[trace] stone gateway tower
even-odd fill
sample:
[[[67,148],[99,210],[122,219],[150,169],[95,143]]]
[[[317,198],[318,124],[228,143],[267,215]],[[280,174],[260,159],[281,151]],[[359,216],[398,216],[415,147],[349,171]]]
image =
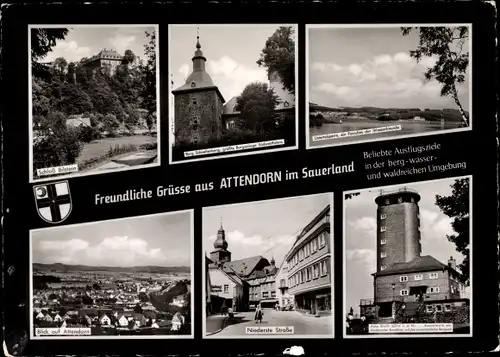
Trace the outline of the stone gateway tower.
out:
[[[420,224],[419,207],[420,195],[415,191],[404,188],[399,190],[391,192],[382,192],[375,200],[377,207],[377,272],[381,272],[393,264],[398,263],[406,263],[411,261],[421,255],[421,243]]]
[[[196,50],[192,59],[193,67],[191,74],[187,78],[184,85],[172,91],[174,98],[174,124],[175,144],[202,144],[208,142],[211,138],[216,139],[220,139],[224,130],[222,120],[223,104],[225,101],[217,86],[213,82],[210,76],[205,70],[206,59],[203,54],[199,40],[199,36],[197,36]]]

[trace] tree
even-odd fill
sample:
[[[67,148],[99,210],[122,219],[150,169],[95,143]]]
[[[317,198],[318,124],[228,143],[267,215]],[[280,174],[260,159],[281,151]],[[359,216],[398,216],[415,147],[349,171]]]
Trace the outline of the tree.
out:
[[[140,292],[139,294],[139,298],[141,302],[148,302],[149,300],[149,299],[148,295],[144,292]]]
[[[74,114],[81,114],[85,112],[90,112],[93,108],[92,100],[89,95],[78,86],[71,84],[66,84],[60,87],[61,99],[57,103],[57,109],[69,115]]]
[[[124,54],[124,56],[122,62],[124,64],[130,64],[134,63],[136,57],[132,50],[127,49]]]
[[[31,29],[31,49],[32,71],[33,76],[41,78],[47,78],[49,75],[48,66],[39,63],[39,61],[45,57],[52,49],[56,44],[56,40],[64,40],[69,30],[65,28],[38,28],[36,29]]]
[[[259,133],[264,132],[268,132],[275,127],[275,117],[274,112],[279,99],[274,93],[272,89],[269,89],[266,83],[260,83],[256,82],[247,85],[244,89],[242,93],[237,99],[236,110],[241,112],[240,119],[243,129],[251,130]]]
[[[353,192],[355,193],[351,193],[345,194],[345,199],[348,200],[346,199],[351,199],[356,196],[359,196],[360,194],[360,192]]]
[[[295,93],[295,48],[294,31],[292,27],[280,27],[267,40],[264,48],[261,53],[257,64],[267,68],[268,77],[269,76],[274,73],[280,77],[284,89],[293,94]]]
[[[142,69],[144,76],[144,87],[142,92],[143,104],[144,109],[148,110],[149,113],[152,114],[156,112],[156,84],[156,35],[155,31],[150,33],[146,31],[145,34],[146,38],[149,39],[148,43],[144,45],[144,53],[147,59],[145,64],[143,64]]]
[[[419,43],[416,50],[410,51],[410,56],[420,62],[422,58],[426,57],[437,56],[437,61],[433,66],[427,69],[424,75],[426,80],[436,79],[441,85],[441,96],[451,96],[455,102],[461,114],[463,126],[470,126],[468,113],[464,110],[458,97],[457,84],[465,82],[465,76],[469,63],[469,53],[463,49],[464,45],[468,41],[469,33],[467,25],[458,27],[402,27],[401,30],[404,37],[409,34],[414,30],[418,31],[419,35]]]
[[[452,219],[452,229],[456,234],[447,235],[447,239],[456,245],[456,250],[464,256],[463,262],[458,266],[464,278],[468,281],[470,273],[469,247],[470,241],[470,217],[469,178],[464,179],[458,179],[451,185],[452,193],[450,196],[444,196],[436,195],[436,204],[444,214]]]

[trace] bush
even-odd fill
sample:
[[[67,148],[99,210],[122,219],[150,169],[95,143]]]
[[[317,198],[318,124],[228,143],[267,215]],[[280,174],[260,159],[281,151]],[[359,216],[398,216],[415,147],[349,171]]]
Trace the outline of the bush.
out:
[[[83,145],[79,138],[78,131],[74,128],[59,128],[56,131],[48,130],[33,143],[33,157],[34,169],[47,168],[57,166],[70,165],[75,164],[78,157],[83,149]]]
[[[88,126],[81,126],[78,128],[78,132],[79,140],[83,142],[84,143],[89,143],[94,140],[100,139],[101,135],[99,131],[92,127]]]

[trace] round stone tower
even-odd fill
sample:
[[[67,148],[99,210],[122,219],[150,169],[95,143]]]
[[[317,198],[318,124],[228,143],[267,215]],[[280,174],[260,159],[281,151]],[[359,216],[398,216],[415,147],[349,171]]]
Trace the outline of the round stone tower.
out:
[[[377,273],[396,263],[402,263],[411,261],[421,255],[421,246],[420,219],[418,203],[422,197],[415,191],[407,188],[402,188],[394,191],[381,191],[379,196],[375,200],[377,207]]]

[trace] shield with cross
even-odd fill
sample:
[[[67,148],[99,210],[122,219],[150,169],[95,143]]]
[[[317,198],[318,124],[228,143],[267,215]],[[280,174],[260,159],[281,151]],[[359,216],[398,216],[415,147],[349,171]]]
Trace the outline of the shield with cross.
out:
[[[37,211],[40,217],[45,221],[49,223],[55,224],[63,222],[69,215],[72,209],[72,203],[69,185],[68,181],[62,181],[58,182],[39,185],[33,187]]]

